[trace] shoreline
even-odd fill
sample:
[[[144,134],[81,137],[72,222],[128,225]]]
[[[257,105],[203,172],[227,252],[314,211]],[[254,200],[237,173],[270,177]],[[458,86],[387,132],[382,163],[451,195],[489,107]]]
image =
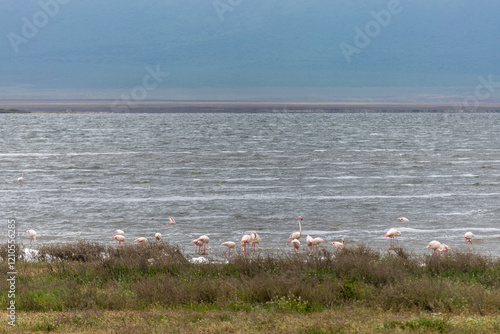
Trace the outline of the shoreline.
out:
[[[129,105],[124,102],[119,102],[120,107],[117,107],[117,101],[111,100],[2,100],[0,113],[129,113],[495,113],[500,112],[500,103],[483,104],[474,109],[464,109],[452,103],[396,102],[278,102],[223,101],[162,101],[158,100],[140,101],[135,101]]]

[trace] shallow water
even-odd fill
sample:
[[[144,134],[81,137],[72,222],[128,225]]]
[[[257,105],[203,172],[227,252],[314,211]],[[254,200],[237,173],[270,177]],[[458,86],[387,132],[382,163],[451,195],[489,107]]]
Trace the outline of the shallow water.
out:
[[[161,232],[165,240],[179,245],[189,255],[195,251],[190,241],[203,234],[209,235],[214,257],[222,255],[224,241],[237,241],[254,229],[261,237],[261,246],[267,250],[292,252],[286,244],[291,233],[298,230],[297,216],[303,216],[301,252],[306,250],[305,236],[322,237],[328,242],[345,238],[347,247],[360,243],[384,251],[390,243],[383,235],[392,226],[403,232],[395,243],[417,253],[425,253],[428,242],[436,239],[456,249],[472,248],[482,253],[500,255],[500,182],[500,114],[406,114],[52,114],[0,115],[0,214],[6,225],[7,218],[15,218],[19,242],[28,243],[27,228],[34,228],[38,232],[37,244],[84,239],[114,245],[113,231],[119,228],[126,232],[127,244],[142,235],[153,241],[155,232]],[[463,234],[471,230],[475,235],[472,245],[464,245]],[[176,219],[176,225],[165,225],[169,215]],[[409,217],[410,223],[400,223],[396,217]],[[22,186],[16,181],[22,171],[25,177]],[[7,241],[7,233],[2,233],[0,242]]]

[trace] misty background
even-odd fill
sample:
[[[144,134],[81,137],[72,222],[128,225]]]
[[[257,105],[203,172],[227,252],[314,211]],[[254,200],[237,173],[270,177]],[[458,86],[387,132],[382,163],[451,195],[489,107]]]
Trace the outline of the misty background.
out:
[[[492,0],[477,1],[459,0],[430,1],[392,0],[312,0],[306,1],[272,0],[109,0],[65,0],[17,1],[0,0],[0,99],[35,98],[79,98],[83,99],[116,98],[143,83],[147,65],[170,74],[154,88],[148,91],[147,99],[264,100],[305,100],[348,101],[393,100],[408,101],[447,101],[474,94],[474,89],[480,84],[479,77],[492,78],[490,102],[500,98],[500,19],[500,2]],[[356,46],[357,27],[365,34],[367,25],[371,27],[369,42],[347,58],[340,45]],[[392,7],[398,9],[382,24],[377,22],[373,14]],[[33,24],[38,32],[29,31],[24,25]]]

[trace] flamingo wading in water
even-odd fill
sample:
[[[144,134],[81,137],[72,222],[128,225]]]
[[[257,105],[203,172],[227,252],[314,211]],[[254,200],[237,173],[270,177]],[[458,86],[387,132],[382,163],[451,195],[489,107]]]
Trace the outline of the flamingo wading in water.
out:
[[[334,247],[335,247],[337,252],[340,250],[342,250],[344,246],[344,238],[342,238],[342,242],[335,242],[337,241],[331,242]]]
[[[190,242],[193,243],[197,246],[197,250],[196,248],[195,253],[201,253],[202,251],[201,252],[201,248],[203,245],[203,241],[196,239]]]
[[[398,221],[405,222],[409,222],[409,219],[405,217],[400,217],[396,219],[400,220]]]
[[[142,243],[140,244],[146,243],[148,242],[147,238],[143,237],[140,237],[135,240],[133,241],[137,242]]]
[[[308,253],[311,253],[311,247],[313,247],[313,241],[314,239],[309,235],[307,235],[306,240],[308,249]],[[314,248],[313,249],[314,251]]]
[[[120,247],[122,242],[125,243],[125,239],[124,235],[123,235],[118,234],[114,236],[110,238],[113,239],[115,239],[119,241],[119,242],[118,246]]]
[[[242,251],[246,256],[247,252],[247,245],[252,245],[253,243],[253,239],[251,234],[249,235],[244,235],[241,240],[241,245]],[[251,248],[250,246],[250,250],[251,252]]]
[[[440,252],[448,252],[446,251],[451,250],[451,247],[447,246],[446,244],[442,244],[440,249],[437,250]]]
[[[465,244],[470,243],[472,244],[472,240],[473,236],[474,236],[472,232],[468,232],[464,234],[463,238],[467,239],[465,240]]]
[[[394,248],[394,238],[397,237],[401,236],[401,232],[395,229],[396,228],[391,228],[385,235],[385,237],[390,237],[391,239],[390,248]]]
[[[301,224],[302,218],[300,215],[298,218],[299,228],[299,232],[295,232],[290,235],[289,238],[289,242],[286,244],[289,245],[291,241],[292,243],[293,241],[294,240],[298,240],[301,236]]]
[[[26,231],[30,236],[31,237],[30,242],[31,244],[34,241],[36,241],[36,236],[37,234],[35,230],[31,229],[30,229]]]
[[[157,242],[161,242],[162,241],[162,237],[161,233],[156,233],[155,236],[155,238]]]
[[[321,247],[318,245],[322,242],[325,242],[325,240],[319,237],[313,239],[313,251],[315,247],[317,252],[318,251],[318,247]]]
[[[20,177],[16,180],[20,183],[24,182],[23,181],[23,172],[21,176],[22,177]]]
[[[174,217],[173,219],[170,215],[169,217],[169,223],[163,223],[163,225],[169,225],[167,224],[174,225],[175,223]]]
[[[252,240],[251,251],[255,251],[257,247],[257,249],[263,249],[259,247],[260,241],[260,236],[254,231],[250,233],[250,235],[252,238]]]
[[[443,252],[441,251],[446,251],[452,248],[450,248],[446,245],[442,244],[438,241],[437,240],[433,240],[428,244],[427,248],[433,249],[433,253],[434,255],[436,251]]]
[[[207,248],[211,250],[212,252],[212,250],[208,245],[210,238],[204,234],[197,239],[192,241],[192,243],[195,243],[198,247],[199,245],[199,252],[201,253],[206,253],[206,250]],[[201,250],[201,246],[203,246],[203,252]],[[201,245],[200,243],[201,241]]]
[[[231,254],[231,250],[232,248],[237,255],[236,246],[235,248],[236,244],[237,243],[230,241],[220,244],[222,245],[227,247],[228,248],[224,251],[224,255],[226,255],[226,252],[230,251],[228,256],[232,255]]]

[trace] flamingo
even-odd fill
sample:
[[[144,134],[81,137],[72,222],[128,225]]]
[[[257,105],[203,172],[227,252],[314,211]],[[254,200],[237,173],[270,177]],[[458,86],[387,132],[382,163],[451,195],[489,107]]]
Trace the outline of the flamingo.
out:
[[[35,230],[31,229],[30,229],[26,231],[30,236],[31,237],[30,242],[31,244],[34,241],[36,241],[36,236],[37,234]]]
[[[169,223],[165,223],[162,225],[168,225],[168,224],[172,225],[176,223],[175,222],[174,217],[173,219],[170,215],[169,217]]]
[[[472,240],[473,236],[474,236],[472,232],[468,232],[464,234],[463,238],[467,239],[465,240],[465,244],[470,243],[472,244]]]
[[[156,233],[155,236],[156,240],[158,241],[156,242],[160,242],[162,241],[162,237],[161,233]]]
[[[440,248],[440,249],[437,250],[440,252],[444,252],[442,251],[447,252],[449,250],[451,250],[451,247],[447,246],[446,244],[442,244]]]
[[[224,252],[225,256],[227,251],[228,252],[229,250],[229,254],[228,256],[232,255],[231,254],[230,251],[231,247],[237,255],[236,246],[235,248],[236,244],[237,243],[231,241],[225,242],[220,245],[228,246],[227,247],[227,248]]]
[[[433,240],[428,244],[427,248],[433,249],[434,250],[433,254],[435,254],[436,250],[442,251],[439,249],[443,249],[443,245],[438,241],[437,240]]]
[[[16,180],[20,183],[24,182],[23,181],[23,172],[21,176],[22,177],[20,177]]]
[[[135,240],[133,241],[141,243],[142,245],[142,243],[146,243],[148,242],[147,238],[143,237],[140,237]]]
[[[396,219],[400,220],[398,221],[405,222],[409,222],[409,219],[404,217],[401,217]]]
[[[396,228],[392,228],[386,233],[385,237],[390,237],[391,239],[390,248],[394,248],[394,238],[397,237],[401,236],[401,232],[395,229]]]
[[[337,252],[340,250],[342,250],[344,246],[344,238],[342,238],[342,242],[335,242],[337,241],[331,242],[334,247],[336,248]]]
[[[250,237],[251,236],[253,240],[251,248],[251,251],[255,251],[257,249],[263,249],[259,247],[260,241],[260,236],[254,231],[250,233]]]
[[[201,253],[201,248],[203,245],[203,241],[196,239],[190,242],[194,243],[197,247],[197,250],[195,250],[195,253]]]
[[[252,235],[244,235],[241,240],[241,244],[242,252],[246,255],[247,245],[251,245],[253,244],[253,240]]]
[[[310,248],[313,247],[313,241],[314,239],[309,235],[307,235],[306,240],[308,248],[308,253],[311,253]]]
[[[302,218],[300,215],[298,218],[299,228],[299,232],[295,232],[290,235],[289,238],[289,242],[286,244],[289,245],[292,240],[299,239],[301,236],[301,224]]]
[[[300,241],[297,239],[293,239],[292,242],[293,248],[294,246],[294,250],[297,254],[298,253],[300,245]]]
[[[207,248],[211,250],[212,252],[212,249],[211,248],[207,246],[210,240],[209,236],[203,235],[197,239],[195,240],[200,241],[203,243],[201,244],[203,247],[203,253],[206,253],[206,250]],[[192,242],[197,244],[198,245],[200,244],[197,242],[192,241]],[[199,246],[200,248],[200,253],[201,251],[201,246]]]
[[[315,246],[316,248],[316,252],[318,249],[319,245],[321,242],[325,242],[325,240],[321,238],[318,237],[313,239],[313,251]]]
[[[123,235],[118,234],[114,236],[110,238],[113,239],[115,239],[119,241],[119,242],[118,246],[120,247],[122,242],[125,243],[125,239],[124,235]]]
[[[124,231],[119,229],[115,231],[115,234],[118,235],[122,235],[123,236],[124,235]]]

